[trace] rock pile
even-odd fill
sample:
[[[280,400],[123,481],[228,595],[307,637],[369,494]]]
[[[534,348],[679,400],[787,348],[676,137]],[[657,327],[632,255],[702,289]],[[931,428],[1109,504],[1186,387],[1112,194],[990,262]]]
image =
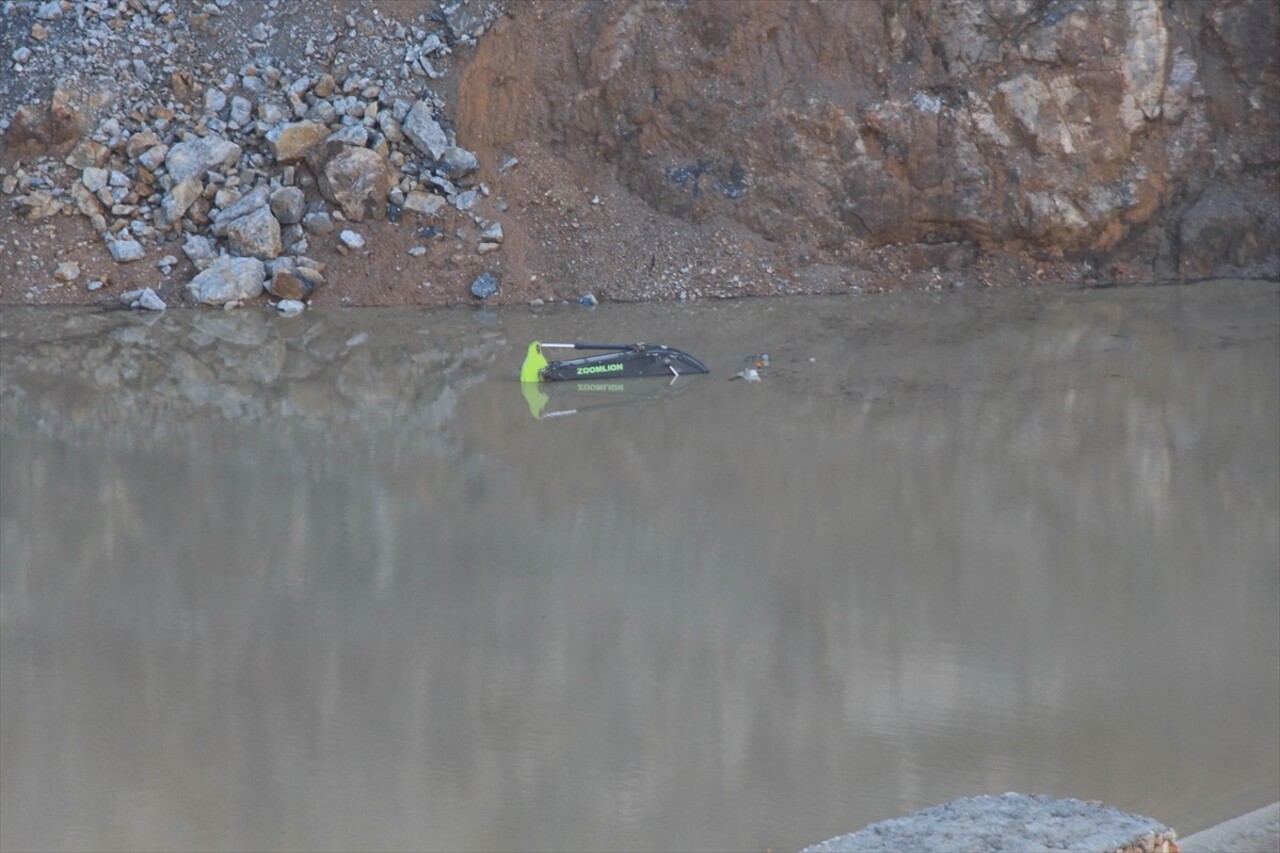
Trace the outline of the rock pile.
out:
[[[332,64],[335,52],[310,40],[289,60],[271,54],[266,43],[281,33],[273,18],[288,5],[271,0],[248,32],[254,57],[231,68],[189,67],[183,60],[217,17],[245,12],[234,0],[190,4],[161,0],[52,0],[38,3],[7,0],[3,10],[9,26],[24,29],[30,41],[5,57],[19,76],[33,63],[57,61],[47,43],[54,28],[72,29],[88,54],[72,58],[48,102],[24,103],[0,128],[10,149],[37,155],[0,178],[0,188],[17,217],[34,221],[60,216],[86,216],[116,262],[123,265],[163,254],[158,266],[168,274],[180,249],[199,272],[185,287],[193,302],[229,306],[268,292],[275,298],[304,301],[325,282],[324,265],[307,256],[313,240],[340,239],[345,251],[361,238],[342,224],[399,217],[407,210],[429,219],[447,206],[468,213],[490,190],[475,178],[477,155],[458,145],[443,97],[431,87],[447,70],[455,46],[475,44],[497,8],[461,15],[458,5],[420,17],[421,26],[407,27],[377,18],[360,22],[366,35],[380,22],[386,31],[372,35],[382,58],[400,56],[391,73],[356,63]],[[502,226],[469,213],[481,234],[478,252],[491,253],[502,246]],[[354,35],[358,23],[350,14],[344,22]],[[330,49],[340,35],[331,30],[326,39]]]

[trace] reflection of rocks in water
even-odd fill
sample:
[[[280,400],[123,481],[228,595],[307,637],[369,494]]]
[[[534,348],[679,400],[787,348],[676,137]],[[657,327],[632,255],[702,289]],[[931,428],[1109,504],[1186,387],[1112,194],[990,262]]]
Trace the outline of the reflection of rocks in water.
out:
[[[259,311],[229,311],[215,312],[201,311],[193,313],[190,317],[190,325],[193,330],[200,333],[191,335],[192,341],[202,346],[217,341],[243,346],[258,346],[269,338],[266,315]]]
[[[479,382],[503,339],[497,331],[476,332],[474,323],[443,321],[429,339],[415,332],[420,317],[403,312],[383,315],[310,312],[295,318],[280,318],[265,310],[170,312],[164,315],[72,312],[26,312],[12,308],[5,320],[0,393],[7,421],[30,417],[55,431],[128,425],[131,430],[163,424],[166,431],[195,416],[214,416],[248,424],[264,421],[338,429],[388,426],[439,427],[450,422],[460,391]]]

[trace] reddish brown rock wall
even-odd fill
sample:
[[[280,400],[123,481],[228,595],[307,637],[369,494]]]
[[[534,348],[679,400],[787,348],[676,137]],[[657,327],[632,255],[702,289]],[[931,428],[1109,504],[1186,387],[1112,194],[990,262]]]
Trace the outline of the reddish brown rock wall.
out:
[[[791,3],[743,2],[523,3],[485,39],[462,78],[458,134],[484,152],[536,139],[563,160],[564,168],[609,173],[657,211],[696,222],[727,218],[778,244],[807,246],[826,261],[857,266],[869,248],[952,243],[1043,259],[1125,264],[1150,276],[1276,269],[1279,84],[1276,47],[1280,8],[1267,0],[1198,2],[1027,0]]]

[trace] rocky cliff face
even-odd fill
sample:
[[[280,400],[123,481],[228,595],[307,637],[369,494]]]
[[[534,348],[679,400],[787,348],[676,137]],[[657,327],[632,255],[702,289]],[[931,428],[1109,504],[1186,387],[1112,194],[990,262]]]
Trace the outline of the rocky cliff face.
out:
[[[1185,277],[1277,269],[1280,78],[1277,62],[1280,7],[1268,0],[1161,1],[1155,0],[914,0],[848,3],[704,2],[678,3],[523,5],[484,41],[464,77],[458,128],[474,144],[495,149],[534,139],[565,160],[616,173],[623,184],[659,212],[693,222],[728,219],[767,239],[838,267],[873,269],[883,250],[959,272],[988,254],[1070,262],[1099,277]]]
[[[419,3],[406,0],[212,0],[0,0],[0,253],[15,259],[16,274],[0,277],[0,302],[108,301],[150,286],[170,303],[210,301],[202,275],[236,301],[268,294],[320,304],[437,304],[483,298],[503,302],[566,298],[657,299],[951,286],[1280,275],[1280,7],[1272,0],[745,0]],[[228,287],[229,255],[261,261],[247,287]]]

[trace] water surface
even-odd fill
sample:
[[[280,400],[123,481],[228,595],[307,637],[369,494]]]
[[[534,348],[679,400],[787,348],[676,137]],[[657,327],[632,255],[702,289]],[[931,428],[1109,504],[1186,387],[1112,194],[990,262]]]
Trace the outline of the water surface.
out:
[[[1182,835],[1280,798],[1280,286],[1226,282],[1146,289],[956,293],[583,308],[317,311],[284,320],[259,311],[139,314],[5,308],[0,316],[0,842],[4,849],[788,850],[956,797],[1013,790],[1095,799],[1171,823]],[[533,338],[655,340],[686,348],[711,364],[712,376],[629,388],[635,399],[572,390],[529,402],[515,378],[526,343]],[[749,354],[771,352],[764,382],[729,381]]]

